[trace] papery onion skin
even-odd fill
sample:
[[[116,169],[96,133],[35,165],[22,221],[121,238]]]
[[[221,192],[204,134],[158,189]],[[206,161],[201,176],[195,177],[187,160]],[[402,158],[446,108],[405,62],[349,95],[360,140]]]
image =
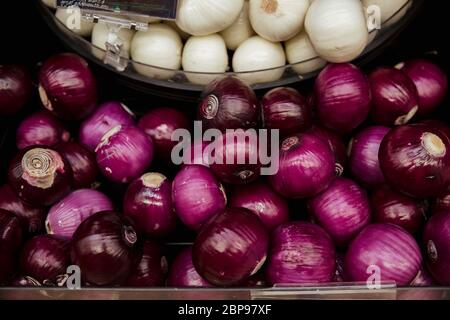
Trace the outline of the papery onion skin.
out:
[[[172,185],[172,194],[173,204],[176,212],[181,221],[187,226],[192,229],[198,230],[203,223],[217,213],[225,208],[227,203],[227,199],[223,188],[209,169],[200,165],[190,165],[182,168],[176,176]]]
[[[369,199],[364,189],[351,180],[344,178],[337,178],[332,183],[328,189],[308,201],[308,207],[310,212],[316,220],[332,238],[337,245],[344,246],[350,241],[370,222],[371,214]]]
[[[95,109],[97,101],[97,87],[96,80],[86,61],[82,58],[74,54],[68,53],[63,53],[51,57],[42,64],[39,74],[39,91],[43,105],[54,114],[61,118],[68,120],[80,120],[88,115]]]
[[[211,82],[203,91],[201,101],[198,108],[198,117],[202,122],[206,129],[214,128],[224,132],[228,129],[243,129],[256,128],[260,120],[260,106],[256,96],[252,89],[246,84],[238,78],[231,76],[219,78]]]
[[[110,130],[117,126],[134,126],[134,115],[123,103],[116,101],[109,101],[102,104],[86,119],[81,123],[79,131],[79,142],[91,151],[95,151],[96,148],[101,141],[102,137]]]
[[[249,210],[242,208],[227,208],[208,221],[202,228],[196,238],[193,248],[193,261],[196,271],[209,282],[217,286],[231,286],[240,283],[251,276],[257,273],[266,260],[269,243],[269,235],[260,219]]]
[[[204,152],[207,146],[208,146],[212,143],[210,142],[205,141],[201,140],[197,140],[199,141],[193,141],[191,145],[189,150],[190,154],[187,152],[183,154],[183,165],[202,165],[206,167],[209,167],[210,161],[209,162],[209,157],[206,152],[205,154]]]
[[[450,190],[447,190],[447,191],[438,197],[433,200],[431,210],[435,213],[443,211],[450,211]]]
[[[286,223],[289,219],[289,209],[287,201],[272,190],[269,185],[261,181],[252,184],[236,187],[235,187],[230,196],[229,201],[229,207],[236,207],[245,208],[250,210],[259,217],[268,230],[273,230],[279,225]]]
[[[149,237],[163,237],[172,233],[176,227],[176,215],[174,211],[172,200],[172,184],[170,180],[162,174],[156,173],[147,173],[132,182],[129,186],[126,192],[123,203],[123,213],[134,221],[137,229],[142,233]]]
[[[303,132],[310,128],[313,120],[312,111],[304,98],[296,89],[280,87],[282,88],[276,88],[265,94],[261,102],[264,128],[271,129],[280,129],[280,136],[284,137]]]
[[[18,196],[23,200],[34,205],[43,206],[51,205],[66,195],[71,189],[73,178],[72,170],[66,159],[58,152],[52,148],[43,146],[33,146],[22,150],[14,157],[10,164],[8,175],[9,175],[9,183]]]
[[[23,230],[22,221],[14,213],[7,211],[3,209],[0,209],[0,251],[4,253],[4,252],[8,252],[13,253],[21,246],[23,239]]]
[[[42,283],[48,282],[56,285],[57,277],[66,274],[66,269],[70,263],[68,246],[69,246],[68,242],[49,235],[39,235],[28,241],[23,248],[21,254],[20,262],[22,274],[33,278]]]
[[[167,287],[213,287],[213,285],[208,282],[198,274],[193,264],[192,257],[192,246],[189,246],[181,251],[176,257],[171,266],[167,280]]]
[[[369,80],[372,92],[372,99],[373,101],[371,113],[371,117],[376,124],[387,126],[402,125],[408,123],[416,114],[419,109],[419,103],[417,90],[411,79],[401,71],[394,68],[381,67],[372,72],[369,76]]]
[[[381,126],[370,126],[357,133],[350,142],[348,150],[349,156],[349,165],[352,176],[360,183],[367,188],[372,188],[384,183],[385,179],[380,167],[378,156],[381,143],[386,134],[389,132],[390,128]]]
[[[128,219],[118,213],[110,211],[97,213],[82,222],[76,231],[73,236],[71,250],[71,262],[81,268],[83,280],[95,286],[103,286],[120,285],[128,278],[141,257],[140,246],[140,239],[133,226]]]
[[[26,203],[19,198],[14,192],[9,185],[5,185],[0,188],[0,208],[11,212],[20,217],[24,225],[24,232],[30,235],[35,235],[40,233],[44,228],[44,224],[45,218],[47,214],[46,210],[42,207],[36,206],[32,206]]]
[[[335,158],[328,144],[316,136],[309,133],[305,133],[287,138],[283,141],[280,152],[280,161],[278,173],[269,177],[270,182],[275,191],[287,198],[306,198],[311,197],[321,192],[327,188],[335,177]]]
[[[422,198],[435,197],[445,192],[450,182],[450,140],[443,132],[429,125],[423,124],[413,124],[394,128],[386,135],[381,144],[379,154],[380,166],[388,184],[398,191],[416,198]]]
[[[392,224],[373,224],[368,226],[354,239],[350,245],[345,258],[345,268],[350,280],[366,282],[372,274],[378,270],[380,271],[376,275],[379,279],[381,283],[394,281],[399,286],[407,286],[417,274],[422,264],[422,258],[420,249],[412,236],[406,231],[400,227]]]
[[[2,65],[0,68],[0,115],[11,115],[20,111],[29,100],[33,87],[31,78],[28,72],[24,67],[16,65]]]
[[[395,224],[403,228],[407,231],[414,235],[421,231],[425,224],[426,214],[427,209],[425,203],[422,201],[414,199],[393,190],[388,185],[383,185],[373,191],[370,197],[373,216],[373,220],[378,223],[390,223]]]
[[[39,111],[29,116],[22,121],[17,130],[16,137],[16,143],[19,150],[35,145],[55,146],[59,143],[66,142],[70,139],[70,133],[64,127],[61,122],[50,113],[46,111]]]
[[[415,278],[411,281],[410,286],[415,287],[430,287],[436,285],[435,281],[424,267],[422,267],[419,271]]]
[[[275,230],[272,235],[272,241],[266,271],[266,278],[269,284],[276,285],[303,284],[314,284],[331,282],[335,274],[336,262],[336,254],[334,246],[330,237],[321,227],[307,222],[297,221],[282,225]]]
[[[127,183],[140,176],[151,165],[154,154],[154,150],[153,143],[150,137],[145,134],[141,129],[133,126],[127,127],[117,126],[104,135],[101,143],[97,146],[96,153],[97,164],[100,170],[105,177],[114,182],[121,183]]]
[[[423,244],[426,249],[426,253],[425,258],[428,269],[435,280],[442,285],[450,285],[450,211],[438,213],[432,216],[426,225],[423,238]]]
[[[81,145],[75,142],[68,142],[57,145],[56,148],[65,159],[67,160],[71,167],[73,175],[73,187],[76,189],[90,187],[95,183],[97,178],[99,174],[99,170],[96,163],[95,154],[90,151]]]
[[[164,248],[158,243],[150,241],[145,241],[143,245],[143,254],[139,263],[132,272],[125,283],[126,286],[135,287],[160,287],[164,285],[168,271],[168,264]]]
[[[371,94],[369,82],[361,70],[352,64],[347,63],[345,64],[331,64],[324,68],[316,79],[314,89],[318,116],[322,124],[332,130],[342,133],[350,132],[364,122],[369,114],[371,103]]]
[[[443,102],[448,90],[448,78],[444,71],[440,69],[437,65],[424,59],[417,59],[400,63],[397,67],[407,75],[414,83],[418,91],[419,105],[418,116],[426,116],[435,110]]]
[[[46,225],[47,233],[61,238],[70,239],[78,227],[84,220],[98,212],[113,210],[113,205],[110,199],[104,194],[98,191],[90,189],[80,189],[71,193],[52,206],[50,209],[46,219]]]

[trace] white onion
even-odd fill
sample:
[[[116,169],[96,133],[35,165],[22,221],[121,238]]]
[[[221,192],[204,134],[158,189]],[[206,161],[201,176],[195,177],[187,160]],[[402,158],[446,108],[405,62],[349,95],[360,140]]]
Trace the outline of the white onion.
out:
[[[92,31],[91,39],[91,43],[98,48],[106,50],[106,44],[108,40],[114,36],[110,31],[107,24],[102,22],[98,22],[94,27]],[[129,58],[130,54],[130,50],[131,42],[135,32],[131,29],[127,29],[121,28],[117,34],[118,40],[122,45],[121,57]],[[104,53],[101,53],[97,50],[95,50],[94,53],[99,59],[103,59]]]
[[[210,75],[190,73],[188,72],[213,73],[222,73],[227,71],[228,67],[228,56],[225,42],[221,36],[216,34],[205,36],[193,36],[189,38],[184,47],[182,59],[182,65],[188,79],[192,82],[198,84],[206,84],[212,81],[217,75]]]
[[[183,40],[187,40],[191,35],[185,32],[179,28],[175,21],[169,20],[165,20],[167,21],[163,21],[163,23],[168,25],[174,29],[180,36]]]
[[[43,3],[49,7],[55,9],[56,7],[56,0],[42,0]]]
[[[159,79],[167,79],[173,76],[175,72],[168,70],[163,70],[158,68],[164,68],[174,70],[180,69],[183,44],[181,39],[177,32],[169,26],[165,24],[153,24],[145,31],[138,31],[133,38],[131,45],[131,56],[134,61],[141,64],[134,63],[134,67],[137,72],[147,76]]]
[[[232,63],[234,72],[241,72],[256,71],[254,72],[238,74],[240,78],[250,84],[269,82],[278,80],[282,75],[284,71],[283,67],[286,63],[286,58],[284,50],[281,44],[268,41],[259,36],[253,36],[242,43],[235,52],[234,54]],[[271,69],[272,67],[277,69],[255,72],[259,70]]]
[[[249,5],[248,1],[245,1],[244,6],[239,16],[233,24],[229,27],[221,32],[221,36],[222,35],[229,50],[236,50],[240,44],[255,34],[254,30],[252,28],[249,18]]]
[[[330,62],[338,63],[351,61],[360,55],[368,43],[368,32],[364,9],[360,0],[315,0],[311,5],[308,11],[305,22],[305,27],[311,41],[317,53],[324,59]]]
[[[229,27],[238,17],[244,4],[244,0],[181,0],[178,9],[176,23],[182,30],[192,35],[199,36],[207,35],[219,32]]]
[[[57,19],[73,32],[83,37],[87,37],[90,36],[94,26],[94,23],[82,18],[80,9],[68,8],[57,8],[55,15]]]
[[[306,32],[301,32],[296,36],[285,43],[286,54],[289,63],[294,64],[293,69],[299,74],[306,74],[320,69],[326,65],[326,61],[320,58],[312,45]]]
[[[409,5],[405,6],[409,0],[361,0],[365,8],[369,8],[371,6],[378,6],[380,11],[381,19],[381,23],[384,24],[389,18],[389,21],[383,27],[387,26],[396,22],[402,18],[409,8]],[[399,12],[399,11],[403,6],[404,8]]]
[[[253,27],[257,34],[266,39],[274,42],[285,41],[293,37],[300,32],[303,28],[305,18],[310,2],[309,0],[249,0],[250,4],[250,20]]]

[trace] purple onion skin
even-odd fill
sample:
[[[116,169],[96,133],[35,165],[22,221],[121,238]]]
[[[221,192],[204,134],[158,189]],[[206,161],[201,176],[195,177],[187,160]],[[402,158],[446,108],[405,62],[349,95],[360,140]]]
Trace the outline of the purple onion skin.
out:
[[[21,150],[11,161],[8,174],[9,176],[9,183],[17,195],[24,201],[33,205],[40,206],[48,206],[53,204],[69,193],[72,185],[73,177],[72,171],[70,165],[64,157],[54,149],[46,146],[34,146]]]
[[[168,271],[168,264],[167,259],[164,253],[164,248],[160,244],[150,241],[145,241],[143,245],[143,254],[139,263],[132,272],[125,283],[126,286],[135,287],[160,287],[164,285]]]
[[[172,201],[172,184],[170,180],[162,174],[156,173],[148,173],[133,181],[128,188],[124,198],[123,209],[124,214],[133,220],[138,230],[149,237],[154,237],[158,238],[167,236],[175,230],[177,220]]]
[[[192,165],[183,167],[176,176],[173,182],[172,189],[172,198],[175,211],[182,222],[191,229],[198,230],[204,222],[220,211],[226,208],[227,200],[224,189],[209,169],[200,165]]]
[[[172,149],[179,143],[176,141],[172,141],[172,135],[175,130],[180,129],[188,129],[190,125],[188,117],[184,113],[172,108],[157,108],[150,111],[139,120],[138,125],[148,136],[150,136],[154,144],[155,151],[155,155],[162,160],[169,162],[171,161],[171,155]]]
[[[70,134],[64,127],[61,122],[50,113],[46,111],[40,111],[31,115],[21,122],[16,134],[16,143],[19,150],[35,145],[55,146],[59,143],[66,142],[70,139]]]
[[[335,176],[335,158],[328,144],[323,141],[314,135],[305,133],[287,138],[283,141],[280,152],[280,158],[279,169],[277,173],[269,177],[269,181],[276,192],[287,198],[306,198],[311,197],[325,190],[330,184]]]
[[[16,65],[2,65],[0,68],[0,115],[10,115],[15,114],[21,110],[28,101],[31,95],[33,88],[33,84],[30,76],[28,72],[24,67]]]
[[[413,287],[428,287],[435,286],[436,284],[434,280],[428,272],[423,266],[419,271],[415,278],[411,281],[410,286]]]
[[[428,269],[435,280],[442,285],[450,285],[450,211],[438,213],[432,216],[426,225],[423,238],[424,247],[426,248],[426,262]]]
[[[296,90],[292,88],[283,87],[279,88],[276,88],[268,92],[263,98],[261,103],[264,127],[268,129],[280,129],[280,136],[285,137],[305,131],[312,126],[313,119],[312,110],[307,103],[305,98]]]
[[[210,163],[208,155],[204,153],[207,146],[208,147],[211,143],[212,142],[201,141],[203,140],[199,140],[193,142],[190,147],[190,154],[186,153],[183,154],[183,165],[202,165],[208,168]]]
[[[228,208],[223,211],[208,221],[201,229],[195,241],[193,248],[193,262],[196,270],[201,276],[214,285],[223,287],[235,285],[241,283],[246,279],[257,273],[266,260],[269,243],[269,235],[260,219],[249,210],[242,208]]]
[[[266,268],[266,278],[269,284],[276,285],[303,284],[314,284],[331,282],[335,276],[336,262],[336,254],[334,246],[330,237],[321,227],[310,223],[297,221],[288,223],[280,226],[273,232],[271,247],[269,255],[268,264]]]
[[[86,119],[81,123],[79,131],[79,142],[91,151],[95,151],[96,148],[101,141],[103,136],[110,130],[118,126],[132,126],[135,124],[134,115],[125,105],[117,101],[110,101],[102,104]]]
[[[432,62],[422,59],[417,59],[398,64],[398,68],[406,74],[414,83],[418,92],[419,102],[418,116],[425,116],[431,113],[443,102],[448,90],[448,78],[444,71]]]
[[[39,73],[39,93],[44,107],[59,117],[66,120],[80,120],[84,118],[94,111],[97,103],[97,89],[96,80],[87,63],[84,59],[74,54],[68,53],[63,53],[51,57],[43,63]]]
[[[60,238],[71,239],[74,233],[78,227],[84,220],[98,212],[113,210],[113,205],[109,198],[104,194],[98,191],[90,189],[80,189],[73,192],[52,206],[50,209],[46,219],[47,234],[52,234]]]
[[[214,128],[224,132],[228,129],[243,129],[256,128],[260,121],[260,105],[254,91],[246,84],[236,77],[229,76],[217,79],[212,82],[204,89],[198,109],[198,119],[202,121],[203,125],[206,129]]]
[[[432,205],[431,210],[432,208],[432,212],[437,213],[443,211],[450,211],[450,188],[449,190],[440,196],[434,199]]]
[[[412,236],[406,231],[400,227],[392,224],[373,224],[366,227],[353,241],[350,245],[345,258],[345,269],[351,281],[365,282],[370,280],[375,268],[379,268],[380,272],[379,275],[381,284],[382,283],[395,281],[398,286],[407,286],[417,274],[422,264],[422,258],[420,249]]]
[[[411,79],[401,71],[394,68],[383,67],[373,71],[369,77],[373,97],[372,110],[371,114],[373,121],[377,124],[385,126],[403,125],[409,122],[416,114],[419,108],[419,102],[417,90]]]
[[[427,209],[425,203],[422,201],[414,199],[393,190],[388,185],[383,185],[374,190],[370,197],[373,216],[373,220],[378,223],[391,223],[399,226],[414,235],[421,231],[425,224],[426,214]]]
[[[82,188],[86,188],[91,186],[95,183],[97,178],[99,174],[99,170],[97,166],[96,161],[95,154],[90,151],[81,145],[75,142],[68,142],[59,144],[56,148],[65,159],[67,160],[71,167],[73,174],[73,187],[76,189]]]
[[[331,129],[341,133],[347,133],[353,130],[365,121],[370,112],[371,100],[371,95],[370,86],[366,77],[360,69],[353,65],[347,63],[345,64],[331,64],[324,68],[316,80],[314,90],[318,116],[322,124]]]
[[[153,142],[140,128],[134,127],[123,127],[119,126],[110,130],[102,139],[96,150],[96,156],[97,164],[100,170],[105,177],[110,180],[117,183],[128,183],[143,174],[147,168],[151,165],[153,159],[154,151]]]
[[[308,207],[310,212],[316,220],[332,238],[337,245],[344,246],[356,236],[370,221],[371,213],[369,200],[365,191],[357,184],[351,180],[344,178],[337,178],[332,183],[328,189],[308,201]]]
[[[110,211],[106,211],[97,213],[82,222],[74,234],[72,241],[71,256],[72,263],[80,267],[83,280],[94,286],[107,286],[123,284],[130,275],[138,263],[141,257],[139,237],[133,225],[129,220],[118,213]]]
[[[32,278],[28,276],[18,276],[20,277],[16,277],[11,283],[12,286],[15,287],[38,287],[42,286],[37,280]]]
[[[251,184],[237,187],[233,190],[229,199],[229,207],[236,207],[245,208],[250,210],[257,215],[269,231],[273,230],[278,226],[289,221],[289,209],[287,201],[272,190],[270,186],[260,181]]]
[[[189,246],[181,251],[177,256],[173,262],[170,268],[169,274],[167,280],[167,287],[201,287],[207,288],[208,287],[213,287],[213,285],[208,282],[198,274],[193,264],[192,257],[192,246]]]
[[[379,154],[380,166],[388,184],[398,191],[415,198],[429,198],[436,197],[444,193],[450,183],[450,140],[442,131],[426,124],[415,124],[397,127],[393,129],[386,135],[381,144]]]
[[[385,182],[385,179],[380,167],[378,155],[380,146],[383,139],[390,129],[382,126],[372,126],[364,129],[357,133],[350,143],[348,148],[349,158],[349,165],[352,176],[360,183],[367,188],[373,188]]]
[[[46,210],[42,207],[38,207],[32,206],[22,201],[14,192],[9,185],[5,185],[0,188],[0,208],[11,212],[18,216],[22,221],[24,225],[24,232],[30,235],[35,235],[41,232],[44,228],[44,224],[45,218],[47,214]]]
[[[3,209],[0,209],[0,251],[5,252],[14,252],[19,249],[22,243],[23,237],[23,230],[22,221],[14,213],[7,211]]]
[[[20,263],[22,274],[33,278],[42,283],[49,282],[55,284],[58,276],[66,274],[66,269],[70,263],[68,245],[66,241],[47,235],[40,235],[33,238],[27,242],[21,252]]]
[[[2,252],[4,251],[0,252],[0,286],[4,285],[9,284],[9,283],[13,276],[16,268],[15,263],[15,259],[14,254],[13,254],[9,252]]]

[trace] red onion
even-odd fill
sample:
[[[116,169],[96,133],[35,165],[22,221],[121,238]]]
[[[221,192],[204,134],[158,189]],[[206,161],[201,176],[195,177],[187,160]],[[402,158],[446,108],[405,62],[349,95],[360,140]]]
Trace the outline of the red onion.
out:
[[[280,88],[276,88],[270,91],[263,97],[262,103],[262,115],[264,127],[268,129],[279,129],[281,137],[285,137],[305,131],[311,127],[312,123],[312,110],[307,103],[305,98],[295,89],[282,87]]]
[[[67,142],[70,138],[70,134],[64,127],[57,118],[56,118],[50,113],[46,111],[40,111],[31,115],[21,122],[17,130],[16,139],[17,148],[22,149],[36,145],[54,146],[61,142]]]
[[[323,69],[316,80],[314,89],[318,115],[322,124],[329,128],[342,133],[350,132],[364,122],[370,112],[371,98],[370,86],[367,79],[363,72],[353,65],[348,64],[330,64]]]
[[[269,236],[264,226],[257,216],[253,214],[250,210],[242,208],[230,208],[224,210],[206,223],[200,231],[195,241],[193,249],[193,262],[195,267],[199,274],[209,282],[217,286],[231,286],[240,283],[251,276],[257,273],[264,263],[266,259],[269,242]]]
[[[122,284],[128,278],[140,259],[140,248],[138,235],[130,221],[118,213],[110,211],[97,213],[83,221],[74,234],[72,242],[71,257],[72,263],[80,267],[82,278],[90,284],[99,286],[118,285]]]
[[[16,278],[15,279],[11,284],[14,287],[40,287],[43,285],[38,281],[28,276],[20,276]]]
[[[86,61],[82,58],[74,54],[68,53],[62,53],[54,56],[45,61],[42,66],[39,73],[39,92],[43,106],[59,117],[68,120],[79,120],[89,115],[95,109],[97,101],[97,87],[95,78]]]
[[[366,227],[353,241],[350,245],[345,258],[345,270],[352,281],[370,281],[371,276],[379,279],[381,283],[393,281],[400,286],[405,286],[409,284],[417,274],[422,264],[422,259],[419,247],[412,236],[401,227],[391,224],[374,224]]]
[[[188,129],[190,125],[189,120],[185,114],[173,108],[158,108],[150,111],[141,118],[138,125],[149,136],[150,136],[154,144],[155,151],[155,155],[162,160],[169,162],[171,161],[171,157],[172,149],[179,143],[176,141],[172,141],[172,135],[175,130],[180,129]]]
[[[354,182],[345,178],[336,178],[328,189],[308,201],[308,207],[310,212],[316,220],[328,233],[337,245],[345,245],[355,237],[370,221],[371,214],[369,201],[366,192]]]
[[[277,228],[272,235],[272,240],[266,272],[266,278],[269,283],[273,285],[302,284],[310,284],[331,282],[335,274],[335,263],[336,255],[334,246],[330,237],[321,227],[307,222],[296,221],[285,224]]]
[[[425,228],[423,239],[424,246],[426,247],[426,261],[428,269],[434,278],[442,285],[450,285],[450,211],[438,213],[432,216],[428,222]]]
[[[425,223],[426,213],[426,206],[424,202],[406,196],[393,190],[389,186],[385,185],[376,189],[371,196],[371,205],[373,212],[373,221],[381,223],[389,223],[396,224],[412,234],[416,234],[421,231]]]
[[[29,100],[33,87],[32,81],[28,72],[24,67],[15,65],[0,65],[0,115],[11,115],[20,111]]]
[[[110,101],[102,104],[86,119],[81,123],[79,133],[79,141],[91,151],[95,151],[96,148],[101,141],[102,137],[110,130],[118,126],[134,126],[134,114],[122,103],[115,101]]]
[[[171,195],[172,195],[172,183],[164,175],[157,173],[147,173],[132,182],[128,188],[125,196],[123,206],[124,214],[132,219],[135,223],[138,230],[150,237],[163,237],[173,232],[176,227],[176,215],[173,207]]]
[[[418,198],[436,197],[445,192],[450,183],[450,139],[438,129],[425,124],[414,124],[412,125],[400,126],[390,131],[385,137],[380,147],[379,156],[380,166],[388,184],[400,191],[408,195]]]
[[[61,238],[66,238],[70,239],[77,228],[84,220],[98,212],[113,210],[113,205],[107,196],[98,191],[89,189],[80,189],[73,192],[52,206],[46,219],[46,228],[48,234],[53,234]]]
[[[271,183],[276,192],[288,198],[306,198],[314,196],[327,188],[330,184],[335,176],[335,157],[328,145],[319,138],[309,133],[305,133],[290,137],[284,140],[281,147],[279,169],[277,173],[269,177]]]
[[[31,277],[43,284],[55,284],[58,282],[58,278],[66,273],[66,269],[69,265],[68,243],[66,241],[47,235],[41,235],[33,238],[27,242],[22,250],[20,260],[21,270],[24,275]]]
[[[229,76],[217,79],[212,82],[204,89],[198,111],[198,117],[202,122],[206,129],[215,128],[223,132],[227,129],[245,129],[254,128],[258,126],[260,118],[260,106],[256,96],[252,89],[246,84],[236,77]]]
[[[41,207],[35,207],[28,204],[22,201],[13,191],[9,185],[5,185],[0,188],[0,208],[11,212],[20,217],[24,225],[24,231],[29,234],[34,235],[39,233],[43,230],[45,218],[47,213],[45,209]]]
[[[143,254],[139,263],[132,272],[125,283],[127,286],[136,287],[155,287],[164,285],[166,276],[168,272],[168,263],[162,246],[156,243],[149,241],[145,241],[143,247]]]
[[[201,140],[200,140],[192,142],[189,151],[183,154],[183,164],[186,165],[202,165],[208,167],[209,167],[210,161],[209,162],[209,157],[205,151],[205,149],[212,143]]]
[[[77,143],[73,142],[68,142],[66,143],[59,144],[56,148],[65,159],[67,160],[71,167],[73,174],[73,187],[76,189],[80,188],[84,188],[92,186],[95,182],[99,173],[96,162],[95,155],[84,147]]]
[[[15,258],[13,253],[0,251],[0,286],[2,286],[8,284],[12,278],[14,274],[16,268],[15,267]]]
[[[226,207],[227,201],[224,189],[208,168],[198,165],[190,165],[182,168],[176,176],[173,182],[172,191],[172,197],[175,210],[178,216],[183,223],[190,228],[195,229],[199,229],[202,224],[212,216]]]
[[[413,287],[428,287],[436,285],[434,280],[425,268],[422,267],[419,271],[415,278],[411,281],[410,286]]]
[[[289,209],[287,201],[272,190],[266,183],[259,182],[247,185],[236,187],[233,191],[228,202],[230,207],[238,207],[245,208],[250,210],[259,217],[268,230],[273,230],[279,225],[289,221]]]
[[[380,145],[385,136],[389,132],[389,128],[381,126],[371,126],[360,131],[350,142],[348,150],[349,156],[349,165],[351,173],[356,180],[366,187],[372,188],[385,182],[385,179],[381,170],[378,157]]]
[[[435,110],[443,101],[446,95],[448,88],[448,81],[447,76],[443,70],[442,70],[436,65],[429,61],[421,59],[411,60],[397,65],[397,68],[404,72],[413,82],[417,88],[419,100],[419,106],[418,115],[423,116],[427,115]]]
[[[402,125],[408,123],[416,114],[419,109],[419,103],[417,90],[411,79],[401,71],[394,68],[389,68],[383,67],[376,70],[368,77],[371,85],[373,99],[372,110],[372,118],[375,123],[386,126]]]
[[[1,209],[0,210],[0,251],[4,253],[6,252],[13,253],[18,249],[19,249],[22,243],[22,238],[23,234],[22,223],[19,217],[17,217],[14,213]]]
[[[434,200],[432,206],[432,211],[435,213],[443,211],[450,211],[450,189],[447,190],[447,191],[440,196],[435,199]]]
[[[193,264],[192,257],[192,247],[190,246],[181,251],[177,256],[173,262],[171,266],[167,280],[167,286],[172,287],[212,287],[212,285],[199,275],[195,268]]]
[[[55,150],[49,147],[41,146],[37,146],[24,149],[19,152],[12,161],[9,168],[9,181],[11,186],[21,199],[31,204],[47,206],[51,205],[66,195],[70,190],[73,178],[71,168],[67,161]]]
[[[127,183],[140,176],[151,164],[153,157],[153,141],[142,130],[136,127],[127,127],[117,126],[109,131],[103,136],[102,141],[96,148],[96,157],[98,166],[105,177],[114,182]]]

